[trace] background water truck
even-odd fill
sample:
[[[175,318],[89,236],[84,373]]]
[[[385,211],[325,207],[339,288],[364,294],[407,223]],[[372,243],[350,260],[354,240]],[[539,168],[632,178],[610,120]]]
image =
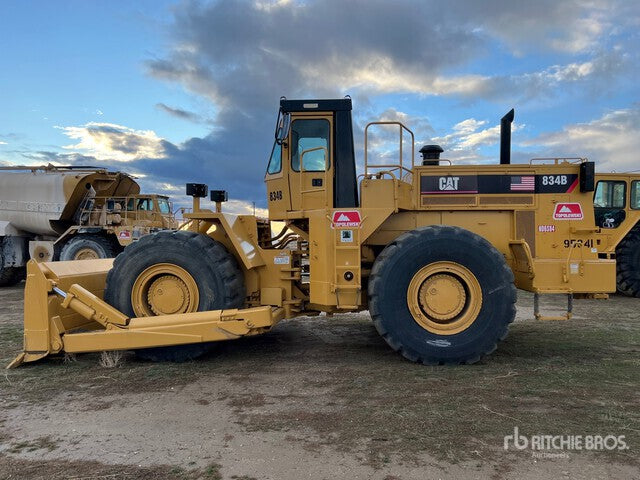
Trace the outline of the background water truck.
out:
[[[114,257],[127,245],[147,234],[161,230],[178,228],[168,196],[140,194],[140,185],[130,176],[121,172],[113,172],[94,167],[61,167],[48,165],[35,167],[0,167],[0,287],[15,284],[24,277],[24,266],[30,258],[41,261],[89,259]]]

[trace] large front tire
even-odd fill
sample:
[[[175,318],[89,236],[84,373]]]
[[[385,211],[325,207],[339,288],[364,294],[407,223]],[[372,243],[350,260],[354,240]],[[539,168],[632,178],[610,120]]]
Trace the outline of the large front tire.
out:
[[[617,274],[617,290],[625,295],[635,297],[640,297],[640,225],[636,225],[625,237],[616,248]]]
[[[104,236],[99,235],[79,234],[66,242],[62,248],[60,255],[60,260],[64,261],[81,260],[112,258],[116,256],[118,252],[114,241]]]
[[[462,228],[446,226],[431,226],[420,228],[402,235],[386,247],[377,258],[372,269],[368,288],[370,312],[376,328],[390,346],[409,360],[430,365],[476,363],[482,356],[495,351],[498,342],[506,337],[509,325],[515,318],[516,289],[513,283],[513,275],[501,254],[487,240]]]
[[[244,279],[235,259],[223,246],[208,236],[188,231],[166,231],[146,236],[127,247],[116,259],[106,281],[105,301],[131,317],[142,317],[242,307],[245,300]],[[210,344],[196,344],[160,347],[136,350],[137,357],[153,361],[169,361],[180,362],[194,359],[210,349]]]

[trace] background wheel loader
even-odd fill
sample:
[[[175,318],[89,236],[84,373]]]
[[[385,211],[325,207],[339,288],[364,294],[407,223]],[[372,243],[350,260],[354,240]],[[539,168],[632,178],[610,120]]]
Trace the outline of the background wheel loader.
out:
[[[389,346],[411,361],[432,364],[472,363],[495,350],[515,316],[516,287],[535,293],[535,316],[539,319],[570,319],[572,294],[611,292],[616,290],[616,262],[603,229],[597,226],[593,206],[594,164],[583,159],[534,159],[528,164],[510,165],[510,126],[513,110],[502,119],[500,165],[454,165],[438,156],[443,149],[437,146],[422,147],[423,162],[416,164],[413,133],[398,122],[376,122],[366,126],[363,174],[356,173],[350,98],[331,100],[281,100],[274,141],[265,176],[270,219],[220,213],[226,191],[210,191],[215,210],[200,208],[209,190],[205,184],[187,184],[187,193],[195,199],[186,230],[161,232],[146,237],[127,247],[116,259],[29,264],[25,296],[25,348],[9,367],[57,353],[131,349],[144,359],[184,361],[199,356],[214,342],[267,332],[282,319],[321,313],[351,312],[369,309],[374,324]],[[400,157],[395,161],[374,159],[368,154],[371,128],[397,128]],[[569,300],[565,316],[543,317],[538,307],[539,294],[566,294]],[[283,221],[285,227],[274,237],[271,226]]]
[[[594,196],[594,204],[596,224],[601,228],[607,239],[607,252],[615,254],[617,265],[617,291],[628,296],[640,297],[640,174],[596,174],[596,190]]]
[[[91,259],[115,257],[127,245],[147,234],[158,230],[178,228],[168,197],[159,195],[143,195],[134,179],[125,174],[92,167],[61,167],[48,165],[36,167],[0,167],[0,287],[14,284],[23,279],[25,272],[24,267],[29,258],[39,261]]]

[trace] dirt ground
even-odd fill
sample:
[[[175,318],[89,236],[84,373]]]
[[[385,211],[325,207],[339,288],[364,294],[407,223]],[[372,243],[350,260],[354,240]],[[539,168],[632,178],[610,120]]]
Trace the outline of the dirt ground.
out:
[[[212,353],[198,361],[178,365],[140,362],[127,353],[113,369],[101,366],[99,354],[52,358],[8,371],[0,375],[0,479],[377,479],[381,480],[493,478],[640,478],[640,308],[640,299],[619,298],[575,301],[575,318],[569,322],[533,322],[531,295],[519,291],[518,318],[499,350],[475,366],[425,367],[409,363],[388,348],[373,327],[367,314],[304,318],[284,322],[264,336],[221,344]],[[627,450],[558,450],[504,449],[504,436],[513,434],[516,426],[520,435],[623,435]],[[22,349],[22,286],[0,290],[0,364],[5,365]],[[564,299],[552,297],[543,301],[557,309]]]

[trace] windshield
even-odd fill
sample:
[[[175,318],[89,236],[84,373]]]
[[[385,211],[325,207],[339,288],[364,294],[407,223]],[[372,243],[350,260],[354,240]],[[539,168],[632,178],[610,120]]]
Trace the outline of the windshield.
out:
[[[602,208],[625,208],[626,182],[616,181],[599,181],[596,190],[594,197],[594,206]]]
[[[329,134],[330,126],[328,121],[324,119],[301,119],[293,121],[292,130],[292,168],[296,171],[300,171],[300,157],[303,152],[319,147],[323,147],[327,149],[329,145]],[[303,158],[303,167],[305,171],[325,171],[328,167],[325,157],[325,149],[319,149],[306,153]]]
[[[138,199],[135,199],[135,209],[138,210],[147,211],[151,211],[153,208],[153,203],[151,199],[147,198],[142,198]],[[129,202],[133,203],[132,201]]]
[[[634,209],[640,209],[640,181],[634,181],[632,182],[631,193],[631,208]]]
[[[165,214],[170,214],[171,212],[170,206],[168,200],[163,198],[158,198],[157,200],[160,213]]]

